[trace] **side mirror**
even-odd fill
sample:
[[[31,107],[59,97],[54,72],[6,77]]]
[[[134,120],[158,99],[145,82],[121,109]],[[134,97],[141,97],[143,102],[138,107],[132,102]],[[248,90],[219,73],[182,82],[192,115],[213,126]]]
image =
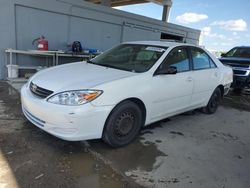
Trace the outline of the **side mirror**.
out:
[[[172,74],[176,74],[177,72],[177,68],[174,66],[169,66],[171,67],[167,67],[166,69],[159,69],[156,73],[155,75]]]

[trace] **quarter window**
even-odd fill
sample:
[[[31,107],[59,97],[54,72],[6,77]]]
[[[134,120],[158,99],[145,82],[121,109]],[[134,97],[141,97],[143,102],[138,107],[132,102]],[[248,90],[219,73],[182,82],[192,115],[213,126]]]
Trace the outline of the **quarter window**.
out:
[[[212,68],[216,68],[217,67],[211,58],[209,58],[210,62],[210,67]]]
[[[177,48],[173,50],[172,50],[164,61],[160,67],[160,69],[165,68],[172,66],[172,67],[176,67],[177,71],[178,72],[182,72],[190,70],[189,61],[187,50],[186,48]]]

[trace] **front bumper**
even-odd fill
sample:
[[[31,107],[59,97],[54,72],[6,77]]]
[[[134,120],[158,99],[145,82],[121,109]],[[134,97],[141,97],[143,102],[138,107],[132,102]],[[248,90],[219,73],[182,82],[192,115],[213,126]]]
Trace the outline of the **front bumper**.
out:
[[[249,89],[250,85],[250,75],[246,76],[244,76],[234,75],[233,82],[231,86],[233,88],[243,88],[248,87]]]
[[[22,109],[24,114],[28,120],[38,127],[47,132],[55,136],[64,140],[73,141],[87,140],[92,139],[101,138],[104,125],[107,118],[113,107],[114,106],[102,106],[98,107],[93,105],[90,103],[78,106],[70,106],[58,105],[47,102],[46,99],[42,99],[35,96],[31,93],[28,86],[25,84],[21,90],[21,95]]]

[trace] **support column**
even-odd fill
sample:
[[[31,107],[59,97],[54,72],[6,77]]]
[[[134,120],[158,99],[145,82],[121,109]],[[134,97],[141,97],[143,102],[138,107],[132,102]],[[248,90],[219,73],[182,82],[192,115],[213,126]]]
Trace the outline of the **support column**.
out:
[[[169,15],[172,4],[172,0],[166,0],[164,1],[163,10],[162,17],[162,21],[167,22],[168,20]]]
[[[111,7],[111,0],[101,0],[101,5]]]

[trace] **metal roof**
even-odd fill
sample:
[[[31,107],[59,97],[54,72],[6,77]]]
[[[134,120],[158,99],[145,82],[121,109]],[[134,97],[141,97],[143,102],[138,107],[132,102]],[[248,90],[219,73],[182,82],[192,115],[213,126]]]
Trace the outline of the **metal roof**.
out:
[[[176,42],[160,41],[132,41],[128,42],[124,42],[124,44],[135,44],[150,45],[162,46],[167,47],[185,46],[196,46],[197,48],[197,45],[186,43]]]
[[[136,4],[147,3],[152,2],[157,4],[164,5],[166,1],[167,0],[111,0],[111,7],[121,6],[130,5]],[[101,4],[101,0],[88,0],[88,1],[93,3],[96,4]]]

